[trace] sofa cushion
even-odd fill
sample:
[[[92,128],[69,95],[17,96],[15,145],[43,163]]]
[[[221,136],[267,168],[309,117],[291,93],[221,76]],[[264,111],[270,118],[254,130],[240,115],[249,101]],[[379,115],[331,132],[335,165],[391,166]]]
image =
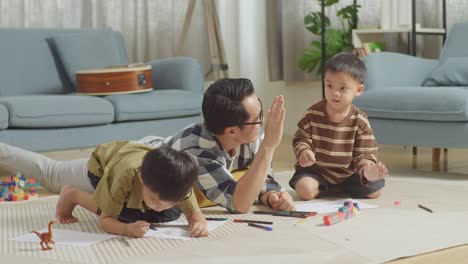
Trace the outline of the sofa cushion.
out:
[[[424,86],[468,86],[468,57],[450,57],[445,60],[441,61],[437,66],[429,75],[422,84]]]
[[[0,104],[0,129],[4,129],[8,128],[8,117],[9,119],[8,111],[6,107]]]
[[[75,73],[80,70],[87,69],[91,69],[128,64],[128,59],[119,46],[114,32],[109,29],[99,31],[74,34],[69,34],[57,35],[52,38],[60,60],[70,81],[76,88],[76,82]]]
[[[112,122],[114,118],[114,110],[112,104],[105,100],[100,98],[87,96],[69,95],[34,95],[30,96],[20,96],[0,97],[0,103],[7,107],[10,116],[9,125],[10,128],[47,128],[74,127],[90,125],[107,124]]]
[[[177,90],[153,90],[155,91],[137,94],[121,94],[108,96],[104,98],[108,100],[114,105],[115,111],[115,121],[119,122],[124,121],[160,119],[186,116],[199,115],[201,112],[202,94],[187,91]]]
[[[468,41],[468,23],[458,23],[453,25],[448,35],[443,48],[440,55],[440,60],[443,61],[450,57],[468,56],[468,49],[466,49],[466,44]]]
[[[110,31],[110,29],[75,29],[53,28],[0,28],[0,57],[2,61],[0,64],[0,96],[34,95],[37,94],[65,94],[74,90],[64,80],[68,79],[63,72],[52,38],[54,36],[72,34],[83,36],[89,33],[99,33],[105,31]],[[126,58],[127,56],[121,33],[119,32],[113,32],[115,41],[120,51],[119,53],[121,57]]]
[[[458,87],[385,87],[385,89],[377,89],[369,91],[365,91],[361,96],[355,98],[354,103],[371,118],[415,120],[451,122],[452,121],[468,121],[468,88]]]
[[[46,29],[14,29],[2,28],[0,31],[0,56],[1,60],[0,67],[0,81],[1,79],[0,92],[1,96],[40,94],[63,93],[64,89],[52,54],[46,39],[55,31]]]

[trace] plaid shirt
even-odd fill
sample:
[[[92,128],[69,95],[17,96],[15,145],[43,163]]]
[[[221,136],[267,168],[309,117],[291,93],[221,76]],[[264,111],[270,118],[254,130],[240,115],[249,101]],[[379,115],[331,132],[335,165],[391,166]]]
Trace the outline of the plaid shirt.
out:
[[[199,166],[198,177],[196,181],[195,186],[199,188],[208,199],[234,212],[232,204],[232,197],[237,183],[231,173],[236,170],[247,169],[254,159],[263,138],[263,132],[256,142],[248,144],[243,144],[235,149],[235,154],[232,156],[228,154],[214,136],[208,131],[203,122],[199,122],[191,125],[185,128],[172,137],[164,138],[151,136],[140,139],[139,142],[146,144],[154,148],[158,147],[163,143],[170,145],[174,149],[184,151],[196,157]],[[268,176],[259,196],[270,190],[281,191],[281,186],[273,179],[271,167]]]

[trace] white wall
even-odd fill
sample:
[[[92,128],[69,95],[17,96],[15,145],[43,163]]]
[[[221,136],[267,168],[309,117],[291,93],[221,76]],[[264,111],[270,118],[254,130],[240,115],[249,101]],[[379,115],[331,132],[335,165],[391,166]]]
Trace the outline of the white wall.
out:
[[[219,13],[221,31],[226,51],[226,55],[230,70],[230,77],[236,78],[241,77],[251,79],[256,89],[256,93],[264,102],[265,107],[270,105],[275,95],[281,94],[285,97],[286,103],[286,117],[284,134],[287,136],[292,136],[296,129],[296,124],[300,117],[307,107],[321,99],[321,82],[309,82],[287,83],[281,81],[273,82],[269,81],[268,73],[267,42],[266,34],[265,3],[266,0],[240,0],[236,1],[228,0],[218,0],[217,5]]]

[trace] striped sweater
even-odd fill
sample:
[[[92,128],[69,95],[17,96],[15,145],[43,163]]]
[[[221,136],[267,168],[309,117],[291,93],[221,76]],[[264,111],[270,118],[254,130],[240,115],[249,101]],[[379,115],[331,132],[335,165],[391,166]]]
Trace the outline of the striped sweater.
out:
[[[362,169],[364,164],[370,162],[375,163],[377,160],[375,155],[377,151],[377,144],[373,134],[366,114],[355,106],[352,105],[350,112],[344,120],[338,123],[330,121],[327,117],[325,109],[326,105],[325,98],[306,110],[302,118],[298,124],[298,129],[293,140],[293,145],[297,160],[302,152],[308,149],[314,152],[316,159],[316,163],[310,167],[312,172],[322,176],[329,182],[333,184],[337,184],[342,182],[357,171],[362,176]],[[361,182],[367,182],[363,178]]]

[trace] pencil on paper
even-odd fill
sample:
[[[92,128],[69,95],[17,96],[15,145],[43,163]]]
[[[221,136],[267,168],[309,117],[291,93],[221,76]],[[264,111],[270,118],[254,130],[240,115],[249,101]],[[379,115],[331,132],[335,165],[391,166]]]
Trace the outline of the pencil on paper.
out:
[[[296,222],[295,225],[305,222],[309,217],[304,217],[304,218]]]
[[[128,247],[130,247],[130,243],[128,241],[125,237],[120,237],[120,241],[121,241]]]
[[[420,204],[418,204],[418,207],[428,212],[433,213],[433,210],[426,207]]]

